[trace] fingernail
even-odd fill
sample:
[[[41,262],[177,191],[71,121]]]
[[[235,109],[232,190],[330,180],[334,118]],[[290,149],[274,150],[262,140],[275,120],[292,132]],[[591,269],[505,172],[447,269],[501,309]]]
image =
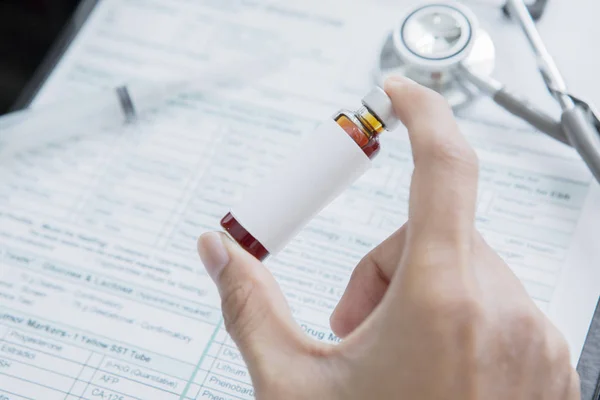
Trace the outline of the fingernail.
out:
[[[216,282],[219,276],[225,267],[229,262],[230,258],[227,250],[223,242],[223,235],[216,232],[209,232],[199,237],[198,244],[198,250],[201,260],[204,265],[209,276]]]

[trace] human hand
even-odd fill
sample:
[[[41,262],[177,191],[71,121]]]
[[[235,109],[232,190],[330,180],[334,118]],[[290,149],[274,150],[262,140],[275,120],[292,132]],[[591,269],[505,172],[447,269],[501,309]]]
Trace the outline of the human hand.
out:
[[[356,267],[346,290],[331,319],[333,332],[345,338],[339,346],[326,344],[309,339],[294,321],[283,294],[269,271],[258,261],[222,234],[208,233],[199,238],[198,247],[203,263],[219,289],[226,328],[240,350],[248,367],[258,399],[402,399],[571,400],[580,398],[578,377],[571,365],[568,347],[563,337],[531,300],[519,281],[498,255],[489,247],[475,228],[478,169],[477,157],[462,135],[445,100],[435,92],[405,80],[387,80],[385,89],[392,99],[396,113],[408,129],[415,166],[411,183],[408,222],[367,255]]]

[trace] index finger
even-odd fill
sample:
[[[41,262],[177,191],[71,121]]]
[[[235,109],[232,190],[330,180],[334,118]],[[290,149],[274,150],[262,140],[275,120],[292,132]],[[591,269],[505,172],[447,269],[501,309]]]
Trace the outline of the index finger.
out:
[[[437,93],[406,79],[394,77],[387,80],[385,84],[385,90],[391,98],[396,115],[407,128],[411,144],[414,162],[414,169],[410,190],[409,213],[407,245],[412,246],[421,244],[429,248],[433,246],[452,247],[469,245],[472,237],[477,197],[478,171],[478,159],[473,149],[461,134],[451,109],[445,99]]]

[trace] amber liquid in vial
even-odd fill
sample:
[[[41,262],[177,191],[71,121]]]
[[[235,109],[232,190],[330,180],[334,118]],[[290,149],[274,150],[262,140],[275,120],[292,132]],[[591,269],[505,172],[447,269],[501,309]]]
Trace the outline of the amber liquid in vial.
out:
[[[372,159],[378,154],[380,147],[378,135],[384,130],[382,122],[372,113],[365,106],[355,112],[345,111],[341,111],[333,118],[336,122],[353,140],[363,151],[366,156]],[[230,212],[221,221],[221,226],[227,233],[233,239],[249,253],[261,261],[265,260],[269,255],[268,250],[241,225]],[[313,145],[319,146],[318,141]]]

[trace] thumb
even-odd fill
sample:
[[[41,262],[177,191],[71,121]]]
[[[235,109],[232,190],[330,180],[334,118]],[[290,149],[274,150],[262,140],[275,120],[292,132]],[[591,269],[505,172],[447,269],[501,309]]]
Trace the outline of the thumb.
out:
[[[217,285],[222,303],[222,310],[226,329],[238,347],[243,356],[251,376],[255,379],[265,374],[280,362],[287,362],[280,357],[301,353],[308,339],[293,319],[285,298],[273,276],[262,264],[224,234],[211,232],[201,236],[198,241],[198,250],[202,261],[208,273]]]

